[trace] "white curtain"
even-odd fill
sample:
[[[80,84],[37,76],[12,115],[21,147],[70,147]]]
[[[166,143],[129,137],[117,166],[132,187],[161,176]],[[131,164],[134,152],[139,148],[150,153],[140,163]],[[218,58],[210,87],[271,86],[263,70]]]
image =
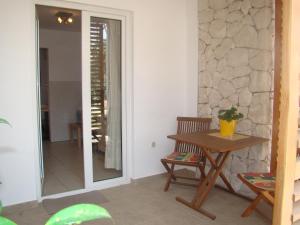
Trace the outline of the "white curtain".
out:
[[[109,168],[118,170],[122,169],[121,134],[121,22],[116,20],[109,20],[108,25],[108,42],[107,67],[107,104],[108,108],[107,121],[107,139],[105,155],[105,168]]]

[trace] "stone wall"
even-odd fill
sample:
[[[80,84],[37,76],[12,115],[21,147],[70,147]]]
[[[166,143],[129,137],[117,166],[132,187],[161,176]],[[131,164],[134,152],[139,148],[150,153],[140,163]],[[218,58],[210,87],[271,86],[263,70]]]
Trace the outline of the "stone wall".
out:
[[[199,0],[199,85],[198,112],[199,116],[211,116],[213,119],[212,127],[218,128],[218,121],[217,114],[219,110],[235,106],[243,113],[245,118],[238,123],[237,130],[242,133],[255,135],[271,139],[272,119],[273,75],[273,48],[274,26],[274,7],[271,0]],[[246,194],[250,193],[239,181],[235,174],[240,172],[251,171],[268,171],[270,162],[270,142],[262,145],[254,147],[233,153],[227,163],[224,171],[234,188],[240,192]]]

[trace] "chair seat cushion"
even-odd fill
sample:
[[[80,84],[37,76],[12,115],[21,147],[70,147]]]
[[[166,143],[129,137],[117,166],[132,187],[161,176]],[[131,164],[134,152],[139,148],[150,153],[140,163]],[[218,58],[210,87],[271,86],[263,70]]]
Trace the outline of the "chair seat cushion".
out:
[[[182,162],[188,162],[195,163],[199,162],[202,157],[200,154],[193,153],[187,152],[173,152],[173,153],[165,157],[166,160],[168,160]]]
[[[240,175],[244,180],[252,185],[257,188],[264,190],[270,191],[274,191],[275,189],[275,176],[269,173],[241,173]]]

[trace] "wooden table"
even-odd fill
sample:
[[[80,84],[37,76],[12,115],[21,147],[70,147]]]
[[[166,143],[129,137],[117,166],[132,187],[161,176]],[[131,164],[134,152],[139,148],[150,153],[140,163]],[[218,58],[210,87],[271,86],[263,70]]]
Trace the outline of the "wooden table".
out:
[[[243,135],[247,137],[246,138],[235,140],[226,139],[210,135],[219,131],[215,130],[209,130],[211,131],[200,133],[194,133],[173,135],[169,135],[168,138],[187,143],[199,146],[210,163],[211,167],[208,173],[202,182],[198,184],[197,190],[192,201],[190,202],[183,199],[179,197],[176,197],[176,200],[193,209],[199,212],[212,219],[216,219],[216,216],[204,209],[202,207],[209,193],[214,186],[219,175],[223,181],[228,189],[231,193],[235,193],[233,188],[227,179],[222,172],[222,170],[228,157],[231,152],[243,149],[244,148],[263,143],[269,141],[268,139],[258,137]],[[216,152],[216,156],[215,158],[211,155]]]

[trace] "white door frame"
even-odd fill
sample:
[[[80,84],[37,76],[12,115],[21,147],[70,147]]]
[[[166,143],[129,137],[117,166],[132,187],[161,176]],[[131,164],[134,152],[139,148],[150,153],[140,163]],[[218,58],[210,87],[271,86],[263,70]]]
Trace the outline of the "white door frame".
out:
[[[41,192],[40,174],[39,172],[36,178],[37,186],[37,199],[40,201],[45,198],[53,198],[67,196],[85,192],[98,189],[102,189],[129,183],[132,177],[133,141],[133,57],[133,13],[129,11],[84,4],[83,0],[81,5],[78,1],[76,3],[65,0],[34,0],[33,8],[36,4],[41,5],[66,8],[81,10],[82,12],[82,97],[83,119],[84,122],[83,127],[84,151],[84,165],[85,185],[84,189],[78,190],[42,197]],[[122,153],[123,177],[96,182],[93,182],[92,159],[91,129],[91,109],[90,102],[91,98],[90,85],[90,68],[89,53],[90,47],[89,32],[89,18],[91,16],[122,20],[122,107]],[[38,161],[40,157],[38,151],[35,153],[36,161]],[[36,170],[41,171],[38,164]]]

